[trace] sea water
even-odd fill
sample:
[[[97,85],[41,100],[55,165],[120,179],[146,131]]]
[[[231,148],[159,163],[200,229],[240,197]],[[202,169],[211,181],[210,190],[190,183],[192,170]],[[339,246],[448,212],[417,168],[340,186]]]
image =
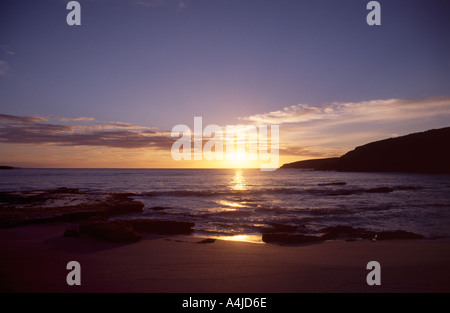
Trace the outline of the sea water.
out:
[[[450,175],[401,174],[397,173],[347,173],[328,171],[324,172],[294,169],[281,169],[271,172],[263,172],[257,169],[16,169],[0,171],[0,191],[49,190],[62,187],[75,188],[91,193],[129,192],[134,194],[133,198],[145,204],[144,213],[130,216],[134,217],[195,222],[195,233],[226,236],[259,234],[263,228],[290,226],[304,233],[318,233],[323,227],[343,225],[374,230],[403,230],[418,233],[428,237],[450,237]]]

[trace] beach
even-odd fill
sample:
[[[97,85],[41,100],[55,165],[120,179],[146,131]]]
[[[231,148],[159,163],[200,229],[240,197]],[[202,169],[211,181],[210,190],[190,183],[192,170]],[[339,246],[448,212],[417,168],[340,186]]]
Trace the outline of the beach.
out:
[[[212,243],[198,244],[202,238],[195,236],[177,236],[145,235],[142,241],[130,244],[111,243],[87,237],[71,238],[62,235],[70,223],[58,222],[0,229],[0,292],[126,292],[165,293],[255,293],[352,292],[450,292],[450,272],[447,267],[450,262],[450,240],[401,240],[379,241],[362,240],[350,242],[342,240],[331,240],[316,244],[288,246],[219,240]],[[69,286],[66,282],[67,271],[66,266],[69,261],[78,261],[81,266],[81,286]],[[378,261],[381,266],[381,286],[369,286],[366,282],[367,271],[366,266],[369,261]]]

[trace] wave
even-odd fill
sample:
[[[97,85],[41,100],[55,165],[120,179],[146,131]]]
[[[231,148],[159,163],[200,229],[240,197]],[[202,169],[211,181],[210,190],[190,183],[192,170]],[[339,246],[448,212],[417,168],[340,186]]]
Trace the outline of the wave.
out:
[[[286,187],[274,188],[265,188],[249,190],[174,190],[142,192],[136,196],[149,197],[156,197],[160,196],[173,197],[209,197],[232,196],[267,195],[288,194],[305,194],[321,196],[341,196],[368,193],[388,193],[396,191],[410,191],[422,189],[424,187],[418,186],[383,186],[368,188],[357,186],[351,188],[345,187],[346,185],[338,183],[320,185],[324,188],[306,188],[307,186]],[[249,199],[246,201],[250,202],[255,200]]]

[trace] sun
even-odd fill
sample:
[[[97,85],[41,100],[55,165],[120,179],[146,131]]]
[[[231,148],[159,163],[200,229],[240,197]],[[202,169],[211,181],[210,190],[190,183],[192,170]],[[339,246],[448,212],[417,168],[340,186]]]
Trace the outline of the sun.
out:
[[[259,163],[256,158],[249,153],[248,152],[240,151],[241,152],[227,153],[225,154],[225,158],[224,162],[226,163],[226,167],[231,168],[254,168],[259,167]]]

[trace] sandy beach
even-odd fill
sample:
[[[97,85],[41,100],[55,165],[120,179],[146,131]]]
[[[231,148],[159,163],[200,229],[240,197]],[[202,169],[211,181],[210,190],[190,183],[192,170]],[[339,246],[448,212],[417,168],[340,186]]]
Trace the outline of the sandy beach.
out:
[[[338,240],[309,245],[285,246],[218,240],[208,244],[198,244],[201,238],[190,236],[164,236],[146,235],[142,241],[132,244],[114,244],[86,237],[70,238],[61,236],[69,223],[52,223],[46,224],[25,226],[0,230],[0,292],[150,292],[177,293],[181,292],[254,293],[347,292],[450,292],[450,240],[363,241],[349,242]],[[66,282],[66,263],[76,260],[81,264],[81,286],[68,286]],[[368,286],[366,281],[368,261],[378,261],[381,265],[381,286]]]

